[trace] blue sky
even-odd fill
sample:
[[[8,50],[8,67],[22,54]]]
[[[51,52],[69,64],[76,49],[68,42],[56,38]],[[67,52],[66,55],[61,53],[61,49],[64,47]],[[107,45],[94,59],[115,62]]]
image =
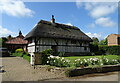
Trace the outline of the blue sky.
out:
[[[67,24],[73,26],[73,25],[78,27],[85,33],[89,36],[92,37],[99,37],[97,38],[101,39],[105,38],[108,35],[112,33],[118,34],[118,18],[117,3],[111,3],[105,2],[107,3],[84,2],[24,2],[16,0],[13,0],[13,2],[10,2],[10,0],[6,0],[1,3],[4,4],[0,6],[2,11],[1,10],[2,18],[2,23],[0,26],[0,36],[7,36],[10,34],[13,36],[17,36],[20,29],[25,36],[29,31],[33,30],[32,29],[41,19],[49,21],[51,20],[51,16],[54,15],[56,20],[56,22],[61,23]],[[6,1],[8,2],[5,2]]]

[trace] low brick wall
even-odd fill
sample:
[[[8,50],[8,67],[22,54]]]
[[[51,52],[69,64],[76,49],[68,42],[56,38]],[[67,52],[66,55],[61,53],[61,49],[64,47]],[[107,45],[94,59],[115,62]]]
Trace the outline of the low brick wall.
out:
[[[86,74],[99,73],[111,72],[116,71],[120,71],[120,65],[110,65],[108,66],[99,67],[93,68],[79,68],[71,70],[70,69],[67,73],[67,76],[71,77],[76,76],[85,75]]]

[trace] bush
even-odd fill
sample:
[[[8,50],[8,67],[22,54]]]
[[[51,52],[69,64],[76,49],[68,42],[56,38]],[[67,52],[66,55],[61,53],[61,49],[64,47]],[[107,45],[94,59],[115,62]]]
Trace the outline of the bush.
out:
[[[12,56],[15,56],[22,57],[23,53],[17,52],[15,53],[13,53]]]
[[[48,58],[49,56],[53,54],[53,50],[52,49],[48,49],[46,50],[45,50],[41,52],[42,54],[42,64],[47,64]]]
[[[17,49],[16,48],[15,52],[23,52],[25,51],[21,48]]]
[[[76,59],[74,65],[76,67],[85,67],[89,65],[89,63],[86,59],[80,60],[82,59]]]
[[[70,67],[69,61],[70,63],[70,61],[65,59],[65,58],[57,56],[52,56],[52,54],[49,58],[48,56],[49,61],[48,59],[47,64],[52,65],[50,66],[63,67]]]
[[[98,45],[96,45],[90,44],[90,50],[91,52],[95,52],[98,51]]]
[[[25,52],[21,49],[17,49],[15,53],[12,54],[12,56],[23,57],[23,59],[25,59],[30,62],[30,55],[29,57],[30,54],[26,52]]]
[[[29,54],[24,54],[23,57],[23,59],[25,59],[30,62],[30,56],[27,55]]]
[[[115,59],[110,60],[104,57],[102,57],[102,61],[103,65],[115,65],[120,63],[118,58],[117,60]]]
[[[99,46],[99,50],[98,51],[102,53],[100,54],[102,54],[105,55],[103,54],[110,55],[120,55],[120,46],[104,46],[106,45],[102,46],[103,45]]]

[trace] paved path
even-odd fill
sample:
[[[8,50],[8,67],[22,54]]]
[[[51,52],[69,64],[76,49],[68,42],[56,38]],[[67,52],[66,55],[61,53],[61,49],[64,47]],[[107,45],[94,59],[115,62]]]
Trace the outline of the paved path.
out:
[[[2,74],[2,80],[5,81],[38,81],[42,80],[47,81],[118,81],[118,72],[114,72],[102,74],[93,74],[82,76],[75,77],[69,78],[65,77],[64,73],[62,72],[52,72],[48,71],[44,68],[35,69],[32,67],[31,66],[28,62],[28,61],[25,60],[19,57],[7,57],[3,58],[0,58],[0,62],[2,59],[2,65],[4,66],[4,70],[7,72],[1,73],[0,72],[0,77]]]

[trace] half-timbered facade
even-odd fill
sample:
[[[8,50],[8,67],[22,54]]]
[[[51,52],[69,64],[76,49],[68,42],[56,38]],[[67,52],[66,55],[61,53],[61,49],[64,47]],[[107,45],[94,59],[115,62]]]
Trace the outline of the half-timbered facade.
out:
[[[82,53],[82,52],[86,53],[90,52],[89,43],[93,40],[89,37],[78,28],[74,26],[67,25],[58,23],[55,22],[54,16],[53,15],[50,23],[50,21],[46,21],[42,20],[39,22],[38,23],[32,30],[32,31],[27,34],[25,38],[29,42],[28,47],[28,52],[32,54],[35,52],[40,52],[47,49],[53,49],[55,53],[56,52],[75,53]]]

